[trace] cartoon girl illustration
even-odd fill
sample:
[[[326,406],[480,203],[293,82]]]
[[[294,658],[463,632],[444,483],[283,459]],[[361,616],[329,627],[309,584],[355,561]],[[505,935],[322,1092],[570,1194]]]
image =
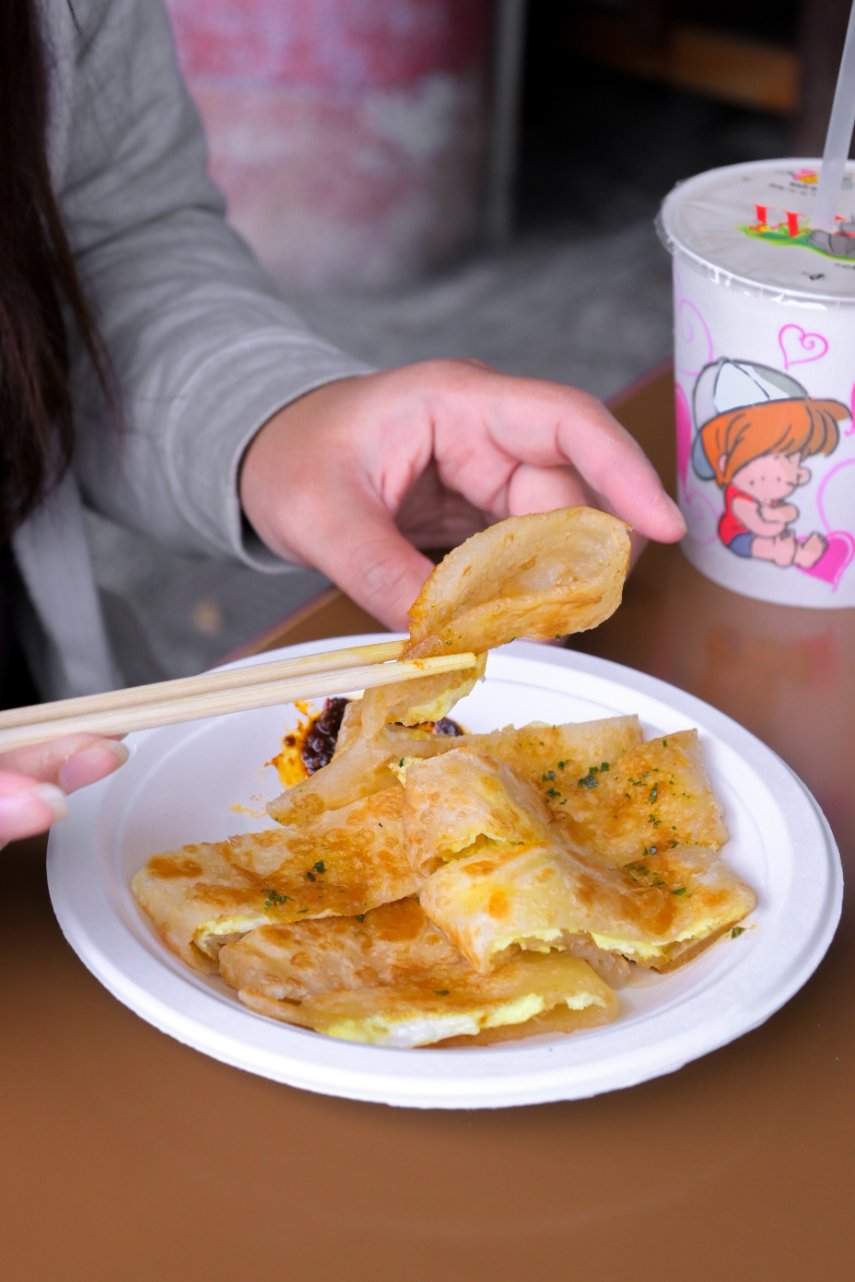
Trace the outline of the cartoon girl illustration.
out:
[[[839,401],[813,399],[794,378],[770,367],[722,359],[703,368],[694,389],[694,411],[697,428],[692,460],[695,472],[704,479],[714,479],[724,493],[724,509],[718,524],[719,539],[737,556],[767,561],[784,568],[794,565],[806,570],[814,566],[826,550],[826,537],[816,530],[801,538],[792,529],[800,511],[790,500],[795,490],[812,479],[804,461],[813,456],[830,454],[839,443],[839,421],[850,417],[850,410]]]

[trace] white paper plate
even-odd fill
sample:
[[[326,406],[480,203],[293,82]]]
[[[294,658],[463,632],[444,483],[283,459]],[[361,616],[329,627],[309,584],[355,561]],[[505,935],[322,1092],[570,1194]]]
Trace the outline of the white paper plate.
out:
[[[68,941],[95,976],[121,1001],[154,1026],[218,1060],[292,1086],[341,1097],[403,1106],[454,1108],[496,1107],[589,1097],[665,1074],[757,1027],[799,990],[817,966],[832,938],[841,911],[842,879],[839,857],[826,821],[806,788],[776,755],[736,723],[695,698],[648,676],[583,654],[518,642],[490,655],[486,679],[454,712],[468,730],[480,731],[537,720],[554,723],[636,712],[651,735],[698,727],[713,784],[723,804],[731,837],[724,855],[758,894],[758,906],[739,938],[726,937],[680,971],[660,977],[648,974],[621,994],[622,1013],[614,1024],[560,1038],[546,1037],[477,1049],[397,1050],[344,1043],[252,1014],[219,979],[193,974],[163,947],[133,901],[128,881],[150,854],[193,841],[213,840],[266,826],[262,803],[280,790],[270,761],[297,715],[293,708],[270,708],[133,735],[131,761],[116,775],[72,798],[70,818],[52,832],[48,855],[49,885],[55,912]],[[326,649],[378,638],[361,637],[327,642]],[[279,652],[294,655],[324,648],[315,644]]]

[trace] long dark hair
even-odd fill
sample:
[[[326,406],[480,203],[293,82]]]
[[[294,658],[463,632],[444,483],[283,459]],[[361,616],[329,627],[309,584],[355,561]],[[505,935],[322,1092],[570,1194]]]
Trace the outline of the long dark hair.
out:
[[[37,12],[37,0],[1,0],[0,5],[0,293],[0,538],[3,542],[56,484],[70,463],[74,440],[69,372],[69,352],[63,310],[77,330],[104,387],[106,365],[91,312],[82,288],[51,181],[47,156],[49,101],[49,66]]]

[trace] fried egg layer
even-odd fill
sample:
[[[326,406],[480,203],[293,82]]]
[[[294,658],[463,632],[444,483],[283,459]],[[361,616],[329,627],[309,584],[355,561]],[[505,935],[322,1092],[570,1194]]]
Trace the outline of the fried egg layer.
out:
[[[445,932],[474,967],[486,973],[517,948],[543,952],[568,947],[578,936],[598,947],[654,969],[666,969],[688,951],[709,942],[749,913],[755,905],[755,896],[713,851],[699,847],[679,847],[626,868],[611,868],[559,845],[550,843],[518,848],[491,848],[444,865],[428,879],[419,897],[426,915]]]
[[[489,1030],[518,1028],[537,1018],[539,1032],[553,1027],[545,1018],[553,1012],[580,1012],[576,1027],[614,1018],[619,1007],[616,996],[585,962],[567,955],[518,956],[488,976],[478,974],[427,919],[413,899],[368,913],[363,919],[338,919],[256,930],[220,952],[222,974],[247,1006],[263,1014],[345,1040],[395,1047],[425,1046],[455,1038],[473,1038]],[[574,1025],[567,1018],[561,1022],[565,1029]]]
[[[404,772],[404,834],[410,863],[420,872],[427,872],[479,845],[494,843],[521,845],[546,840],[552,822],[548,806],[534,784],[522,778],[509,766],[465,747],[450,750],[441,756],[409,762]]]
[[[403,837],[401,788],[396,786],[322,816],[305,826],[237,836],[223,842],[190,845],[153,857],[134,877],[131,889],[168,947],[197,969],[214,969],[220,944],[270,921],[299,921],[305,918],[355,915],[414,893],[422,882],[406,858]]]

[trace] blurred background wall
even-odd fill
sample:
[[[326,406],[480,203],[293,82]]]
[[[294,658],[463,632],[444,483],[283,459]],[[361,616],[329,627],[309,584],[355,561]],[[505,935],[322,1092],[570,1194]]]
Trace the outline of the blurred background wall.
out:
[[[227,194],[231,219],[284,287],[305,291],[346,284],[357,287],[388,285],[449,260],[473,244],[482,218],[488,102],[488,68],[492,45],[494,6],[491,0],[198,0],[168,0],[180,59],[209,134],[212,175]]]

